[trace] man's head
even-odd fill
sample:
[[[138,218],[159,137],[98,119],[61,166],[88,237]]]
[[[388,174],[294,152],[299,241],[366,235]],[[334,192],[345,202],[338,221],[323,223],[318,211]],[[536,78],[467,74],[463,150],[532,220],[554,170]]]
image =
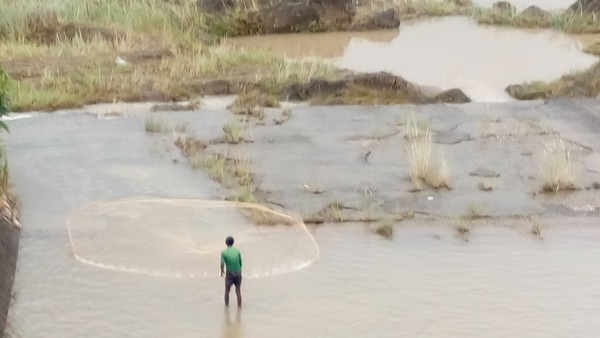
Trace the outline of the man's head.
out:
[[[229,247],[233,245],[234,243],[234,238],[232,236],[228,236],[225,241],[226,245]]]

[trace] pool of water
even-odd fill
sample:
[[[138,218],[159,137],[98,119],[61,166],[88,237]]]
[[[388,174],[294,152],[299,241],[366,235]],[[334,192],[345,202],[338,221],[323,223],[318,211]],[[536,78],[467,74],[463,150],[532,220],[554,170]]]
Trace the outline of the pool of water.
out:
[[[315,263],[298,271],[261,278],[244,279],[244,306],[242,310],[224,308],[222,301],[223,280],[215,275],[202,278],[164,278],[119,271],[83,264],[73,257],[65,223],[72,209],[94,202],[141,196],[168,198],[221,199],[222,191],[211,180],[182,163],[173,163],[174,155],[161,137],[143,132],[144,115],[133,113],[124,118],[104,120],[90,114],[56,114],[10,121],[11,133],[5,138],[12,170],[14,190],[21,202],[23,231],[15,287],[16,296],[9,313],[10,331],[16,337],[338,337],[498,337],[513,336],[542,337],[590,337],[600,334],[600,323],[595,319],[600,307],[600,246],[600,228],[568,219],[544,228],[544,240],[501,226],[477,228],[466,243],[449,226],[414,224],[397,228],[392,240],[384,239],[372,233],[366,226],[357,224],[327,225],[310,228],[322,253]],[[223,111],[202,111],[191,115],[189,122],[199,134],[224,115]],[[247,258],[259,253],[279,255],[273,245],[247,247],[243,253]],[[135,112],[134,107],[122,106],[124,112]],[[214,255],[215,271],[218,267],[218,257]]]
[[[510,100],[504,89],[511,84],[533,81],[547,81],[556,79],[566,73],[587,68],[597,61],[596,57],[582,52],[582,41],[559,32],[546,30],[525,30],[503,27],[481,26],[469,19],[461,17],[447,18],[423,20],[403,23],[399,30],[372,32],[274,35],[238,38],[230,40],[233,45],[243,48],[266,49],[281,53],[291,58],[304,58],[315,57],[331,61],[337,66],[359,72],[372,72],[387,71],[420,85],[442,89],[460,88],[476,102],[494,102]]]

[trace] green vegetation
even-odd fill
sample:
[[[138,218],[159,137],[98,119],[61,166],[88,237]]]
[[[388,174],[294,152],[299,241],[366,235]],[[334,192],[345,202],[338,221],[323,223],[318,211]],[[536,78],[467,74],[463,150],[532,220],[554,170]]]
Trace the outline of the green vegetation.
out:
[[[306,80],[316,76],[324,76],[335,72],[333,67],[314,62],[294,62],[269,52],[240,50],[224,45],[212,45],[206,41],[213,33],[222,36],[229,33],[219,28],[224,19],[229,26],[231,18],[218,19],[198,11],[193,2],[176,3],[159,0],[111,0],[91,2],[73,0],[59,1],[28,0],[19,2],[7,0],[0,2],[0,40],[1,60],[9,77],[8,91],[12,99],[12,110],[52,110],[100,102],[186,99],[198,94],[198,81],[225,79],[262,83],[266,91],[276,91],[289,82]],[[126,61],[125,66],[114,63],[117,56]],[[227,16],[239,15],[239,11],[228,11]]]
[[[8,113],[9,109],[8,87],[9,83],[9,78],[2,68],[0,68],[0,118],[4,116]],[[8,127],[4,121],[0,121],[0,128],[8,132]]]
[[[494,9],[487,9],[473,8],[470,15],[481,24],[510,26],[524,28],[549,28],[573,34],[587,34],[600,33],[600,18],[592,14],[569,11],[565,11],[560,13],[542,12],[526,13],[528,12],[515,13]]]

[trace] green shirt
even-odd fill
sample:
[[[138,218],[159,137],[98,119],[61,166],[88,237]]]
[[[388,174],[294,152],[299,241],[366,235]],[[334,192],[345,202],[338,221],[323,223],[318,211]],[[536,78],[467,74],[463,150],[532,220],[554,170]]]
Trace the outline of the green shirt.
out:
[[[225,249],[221,252],[221,264],[226,264],[226,270],[230,272],[240,272],[242,267],[242,260],[241,255],[239,250],[232,246]]]

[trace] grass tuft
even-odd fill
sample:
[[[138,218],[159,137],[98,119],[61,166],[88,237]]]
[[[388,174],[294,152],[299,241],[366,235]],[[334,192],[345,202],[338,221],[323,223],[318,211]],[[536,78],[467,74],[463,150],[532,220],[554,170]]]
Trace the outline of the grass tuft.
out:
[[[395,223],[393,218],[389,218],[391,219],[385,219],[375,224],[372,228],[373,231],[378,234],[386,238],[392,238],[394,231],[394,223]]]
[[[165,121],[158,118],[152,116],[148,116],[145,121],[144,127],[146,132],[151,133],[165,133],[169,131],[170,129],[166,122]]]
[[[576,189],[576,176],[570,153],[562,140],[562,139],[555,143],[546,143],[539,157],[539,168],[541,184],[541,190],[544,192],[553,192]]]
[[[413,120],[413,122],[408,124],[409,133],[407,132],[409,142],[407,149],[408,159],[410,167],[410,177],[416,189],[420,190],[423,182],[435,189],[445,188],[449,188],[450,172],[448,162],[444,156],[434,151],[434,145],[432,141],[430,132],[428,127],[421,126]]]
[[[244,129],[245,129],[239,119],[233,118],[226,123],[223,127],[225,141],[230,144],[238,144],[244,140]]]

